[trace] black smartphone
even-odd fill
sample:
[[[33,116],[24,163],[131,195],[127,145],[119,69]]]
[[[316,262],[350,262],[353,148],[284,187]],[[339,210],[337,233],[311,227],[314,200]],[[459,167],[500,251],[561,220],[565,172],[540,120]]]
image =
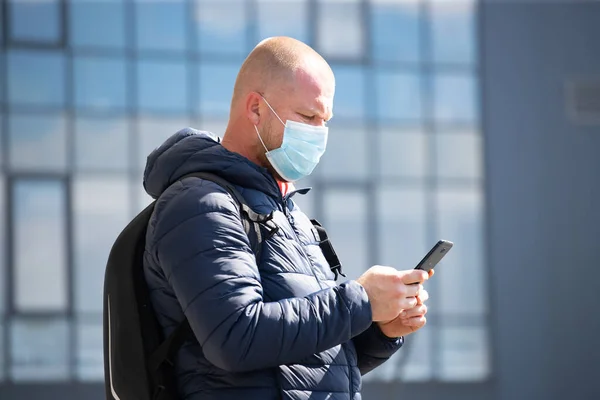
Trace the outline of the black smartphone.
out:
[[[453,247],[453,243],[449,241],[445,240],[439,240],[427,254],[419,263],[415,268],[428,272],[436,266],[441,260],[449,251]]]

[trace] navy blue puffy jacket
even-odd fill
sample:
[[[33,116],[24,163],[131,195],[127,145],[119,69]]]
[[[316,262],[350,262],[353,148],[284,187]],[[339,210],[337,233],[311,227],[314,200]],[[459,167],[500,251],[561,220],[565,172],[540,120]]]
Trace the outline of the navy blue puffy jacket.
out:
[[[350,281],[337,285],[318,245],[318,235],[309,220],[292,201],[293,192],[283,198],[276,182],[267,170],[224,148],[216,137],[187,128],[175,134],[149,156],[144,178],[145,191],[158,200],[149,225],[144,262],[145,275],[159,322],[167,336],[186,316],[198,341],[185,343],[177,355],[176,370],[181,399],[257,400],[286,399],[360,399],[361,376],[385,361],[402,345],[402,339],[395,340],[385,337],[372,321],[371,307],[365,291],[356,281]],[[195,171],[214,172],[234,184],[254,211],[265,214],[274,211],[274,221],[279,227],[278,232],[263,243],[262,259],[257,263],[243,228],[236,203],[226,191],[212,182],[190,177],[174,184],[182,176]]]

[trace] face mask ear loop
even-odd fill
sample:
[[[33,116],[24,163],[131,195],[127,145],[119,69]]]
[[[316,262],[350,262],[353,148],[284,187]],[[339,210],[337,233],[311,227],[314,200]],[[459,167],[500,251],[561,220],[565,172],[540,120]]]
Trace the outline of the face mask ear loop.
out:
[[[274,110],[266,99],[261,95],[261,96],[267,105],[274,114],[284,126],[284,128],[286,124],[285,124]]]
[[[254,125],[255,129],[256,132],[258,137],[259,137],[259,139],[265,150],[265,152],[269,152],[269,151],[265,145],[263,141],[256,125]]]

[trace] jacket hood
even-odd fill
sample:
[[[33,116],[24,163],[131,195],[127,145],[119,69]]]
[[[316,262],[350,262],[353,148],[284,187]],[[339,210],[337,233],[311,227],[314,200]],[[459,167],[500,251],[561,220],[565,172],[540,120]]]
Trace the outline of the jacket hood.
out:
[[[258,190],[276,198],[281,196],[275,180],[267,169],[257,165],[239,154],[229,151],[220,144],[220,139],[212,133],[189,128],[185,128],[174,134],[148,156],[144,174],[143,184],[147,193],[155,199],[159,197],[169,186],[185,175],[194,172],[209,172],[218,175],[234,185],[245,188]]]

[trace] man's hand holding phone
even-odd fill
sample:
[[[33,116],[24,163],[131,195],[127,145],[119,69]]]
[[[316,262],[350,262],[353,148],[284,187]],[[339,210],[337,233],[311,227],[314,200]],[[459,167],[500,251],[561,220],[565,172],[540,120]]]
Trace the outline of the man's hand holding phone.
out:
[[[405,336],[418,330],[426,324],[427,307],[424,303],[429,297],[427,291],[423,289],[422,284],[434,274],[434,268],[453,246],[452,242],[440,240],[421,261],[414,270],[399,271],[391,267],[375,266],[366,271],[357,281],[365,288],[372,307],[373,321],[377,322],[382,332],[390,338]]]
[[[383,334],[391,338],[396,338],[401,336],[405,336],[416,331],[425,326],[426,322],[427,307],[424,303],[428,300],[429,296],[428,292],[419,284],[421,288],[416,295],[416,306],[402,310],[397,317],[389,321],[381,321],[377,323]],[[427,279],[433,276],[435,270],[431,269],[428,273]],[[399,271],[402,272],[410,272],[408,271]]]

